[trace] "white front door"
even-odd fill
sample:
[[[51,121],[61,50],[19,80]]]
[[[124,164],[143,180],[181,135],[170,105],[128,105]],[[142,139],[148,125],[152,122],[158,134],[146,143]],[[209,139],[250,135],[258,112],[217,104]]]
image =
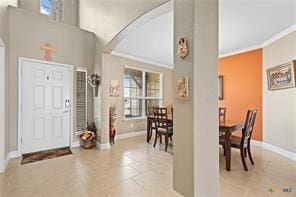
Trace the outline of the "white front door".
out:
[[[43,63],[36,61],[26,60],[22,60],[22,107],[21,105],[22,113],[22,127],[21,134],[22,132],[21,144],[22,154],[68,146],[70,145],[70,135],[71,115],[70,111],[71,85],[71,69],[66,67],[58,66],[54,64],[47,63]]]

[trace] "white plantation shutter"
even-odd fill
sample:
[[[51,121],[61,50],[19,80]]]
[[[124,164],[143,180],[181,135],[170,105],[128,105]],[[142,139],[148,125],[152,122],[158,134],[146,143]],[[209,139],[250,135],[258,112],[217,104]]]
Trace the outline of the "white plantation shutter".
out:
[[[80,131],[86,127],[87,121],[87,72],[83,71],[77,71],[77,75],[76,92],[76,130],[79,131]]]

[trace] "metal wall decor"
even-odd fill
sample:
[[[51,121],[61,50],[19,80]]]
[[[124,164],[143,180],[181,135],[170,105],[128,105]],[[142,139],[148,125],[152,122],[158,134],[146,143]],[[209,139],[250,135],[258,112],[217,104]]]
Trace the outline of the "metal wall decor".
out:
[[[101,80],[101,77],[97,74],[94,73],[88,76],[88,83],[93,89],[94,96],[97,97],[98,95],[98,88],[100,84]]]
[[[180,38],[178,42],[179,47],[178,48],[178,54],[181,59],[185,59],[185,58],[188,54],[189,51],[187,41],[185,38]]]
[[[48,61],[52,60],[53,58],[52,53],[56,51],[56,50],[53,46],[53,45],[49,43],[46,43],[42,45],[41,44],[40,49],[43,50],[45,52],[44,59]]]
[[[182,78],[177,81],[177,92],[178,90],[177,99],[178,101],[182,101],[183,102],[189,100],[189,81],[188,76],[183,76]]]

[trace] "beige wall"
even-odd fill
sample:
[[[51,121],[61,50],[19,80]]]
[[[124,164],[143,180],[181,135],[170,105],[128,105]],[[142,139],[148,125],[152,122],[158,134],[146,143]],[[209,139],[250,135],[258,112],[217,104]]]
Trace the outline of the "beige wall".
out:
[[[194,166],[193,147],[194,149],[193,140],[193,130],[194,132],[193,122],[194,110],[193,112],[194,94],[195,89],[193,85],[194,77],[194,56],[195,52],[194,43],[194,0],[186,0],[184,1],[174,1],[174,53],[174,76],[173,74],[174,97],[178,94],[176,85],[177,81],[185,75],[189,77],[189,89],[190,99],[185,102],[181,102],[174,100],[173,106],[174,108],[174,148],[173,182],[173,186],[176,191],[187,197],[194,197]],[[189,49],[189,53],[185,60],[180,59],[177,54],[178,46],[178,39],[182,37],[186,37]]]
[[[219,138],[218,133],[219,128],[218,125],[218,0],[195,0],[194,33],[194,45],[195,49],[194,58],[194,129],[194,175],[195,197],[205,197],[209,196],[214,197],[219,197],[219,146],[218,142]]]
[[[292,60],[296,60],[296,30],[294,32],[267,46],[263,48],[263,77],[262,75],[263,83],[263,136],[264,142],[281,148],[296,154],[296,123],[295,119],[296,115],[296,88],[278,90],[274,91],[269,91],[268,89],[266,71],[268,68],[288,62]]]
[[[174,34],[175,59],[174,63],[175,67],[173,80],[174,88],[174,95],[177,95],[176,83],[178,79],[185,75],[189,76],[190,82],[189,87],[190,97],[189,101],[181,102],[174,100],[174,110],[175,114],[174,121],[174,146],[173,185],[175,190],[187,197],[205,197],[209,196],[213,197],[217,197],[219,193],[218,180],[219,175],[218,134],[218,92],[217,88],[218,80],[218,0],[212,0],[207,1],[201,0],[176,0],[174,4]],[[184,61],[177,56],[178,42],[179,37],[183,37],[188,38],[189,54]]]
[[[5,56],[5,104],[6,102],[5,107],[8,106],[9,102],[8,89],[9,89],[8,82],[8,67],[9,63],[8,59],[9,59],[8,55],[9,43],[8,24],[8,5],[15,6],[16,8],[17,4],[17,0],[1,0],[0,3],[0,36],[5,44],[6,51]],[[9,112],[6,107],[5,110],[5,118],[6,116],[5,123],[5,132],[5,155],[6,157],[9,152],[9,125],[8,118]]]
[[[110,105],[116,105],[117,117],[116,124],[117,134],[124,134],[132,132],[142,131],[146,130],[146,119],[128,120],[124,120],[124,109],[123,111],[124,104],[124,100],[123,93],[124,95],[123,86],[123,82],[124,70],[125,66],[132,67],[149,71],[159,72],[159,73],[163,74],[163,105],[167,106],[172,104],[172,70],[137,61],[107,54],[103,54],[103,66],[107,68],[103,74],[102,89],[102,94],[103,98],[104,108],[108,109]],[[120,90],[119,97],[113,97],[109,96],[110,80],[118,80],[120,84]],[[102,127],[103,131],[108,131],[108,127],[106,128]],[[106,123],[105,126],[109,126]]]
[[[64,2],[64,18],[63,23],[70,24],[68,25],[78,26],[79,18],[79,0],[63,0]],[[32,11],[39,14],[40,12],[40,0],[19,0],[19,7],[25,9]]]
[[[89,72],[93,72],[93,67],[95,59],[94,55],[95,45],[95,38],[94,34],[81,30],[77,27],[71,26],[48,19],[49,18],[23,9],[10,7],[9,10],[9,29],[10,37],[9,41],[10,45],[9,56],[9,137],[10,151],[17,150],[17,116],[18,112],[17,108],[18,104],[18,57],[23,57],[42,60],[44,56],[44,52],[40,49],[40,45],[50,41],[56,49],[54,56],[53,61],[87,68]],[[88,97],[88,119],[93,120],[93,101],[90,89]]]

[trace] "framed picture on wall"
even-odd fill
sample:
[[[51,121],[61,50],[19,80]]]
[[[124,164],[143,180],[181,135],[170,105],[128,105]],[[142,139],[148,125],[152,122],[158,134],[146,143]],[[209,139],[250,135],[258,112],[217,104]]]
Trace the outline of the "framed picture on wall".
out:
[[[295,87],[296,84],[295,79],[296,78],[295,74],[296,64],[296,60],[289,62],[284,64],[273,67],[267,70],[268,88],[270,90],[277,90],[282,89],[291,88]]]
[[[110,83],[110,96],[117,97],[119,96],[119,87],[120,89],[119,85],[119,81],[117,80],[111,80]]]
[[[218,85],[218,90],[219,100],[223,100],[223,76],[221,75],[219,76]]]

